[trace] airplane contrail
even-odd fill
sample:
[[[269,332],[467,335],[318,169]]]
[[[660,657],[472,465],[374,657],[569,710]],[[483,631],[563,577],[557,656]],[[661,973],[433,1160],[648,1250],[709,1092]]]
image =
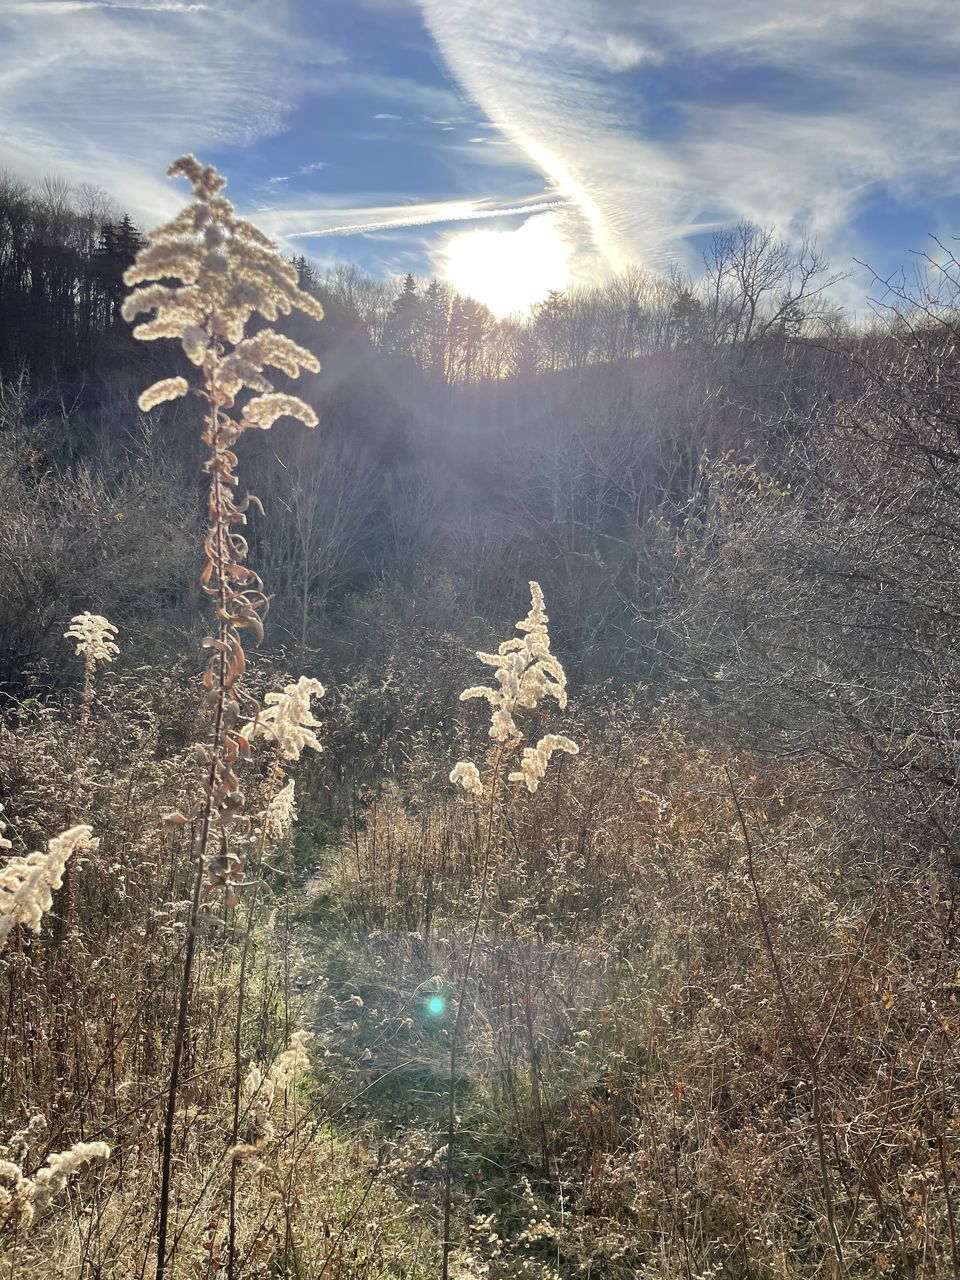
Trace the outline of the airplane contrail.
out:
[[[39,15],[64,14],[88,10],[184,13],[204,12],[210,10],[207,3],[189,3],[184,0],[8,0],[7,12],[28,15]]]
[[[317,230],[300,231],[287,233],[291,239],[327,237],[337,235],[351,235],[383,230],[423,226],[439,223],[479,220],[545,211],[563,205],[566,201],[559,199],[551,201],[497,209],[463,209],[456,211],[452,209],[434,214],[421,215],[375,222],[352,224]]]

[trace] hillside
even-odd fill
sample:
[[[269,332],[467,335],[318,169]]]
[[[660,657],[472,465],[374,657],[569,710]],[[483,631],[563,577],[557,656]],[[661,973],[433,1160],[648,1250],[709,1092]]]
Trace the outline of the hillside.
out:
[[[715,243],[702,278],[628,272],[602,285],[552,294],[526,317],[503,320],[436,280],[383,281],[284,257],[225,201],[219,174],[187,156],[173,168],[194,193],[182,214],[148,236],[123,214],[62,190],[0,190],[0,805],[0,992],[0,1249],[10,1277],[318,1277],[669,1278],[945,1277],[957,1274],[960,782],[956,717],[960,696],[960,421],[956,258],[944,258],[927,289],[895,292],[867,326],[826,303],[833,274],[819,255],[744,224]]]

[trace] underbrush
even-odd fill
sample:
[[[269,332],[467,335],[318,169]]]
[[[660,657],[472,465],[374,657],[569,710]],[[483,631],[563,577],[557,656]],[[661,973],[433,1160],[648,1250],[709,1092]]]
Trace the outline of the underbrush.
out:
[[[457,1208],[468,1227],[459,1266],[468,1275],[723,1276],[946,1275],[954,1269],[958,995],[953,899],[937,858],[919,866],[878,838],[823,767],[805,761],[777,766],[691,737],[691,707],[644,712],[610,704],[576,729],[585,746],[534,799],[507,795],[495,811],[491,884],[468,991],[467,1047],[458,1084],[459,1143],[465,1155]],[[369,806],[327,865],[320,922],[303,910],[337,999],[316,1006],[342,1079],[362,1090],[367,1115],[393,1143],[431,1129],[442,1146],[445,1060],[474,914],[485,829],[465,802],[389,787]],[[331,899],[342,906],[345,921],[328,914]],[[359,1001],[343,1014],[348,991]]]
[[[185,807],[197,780],[190,748],[198,729],[196,709],[176,679],[141,670],[105,678],[80,737],[68,711],[29,702],[11,707],[0,728],[0,788],[14,848],[38,846],[43,833],[69,822],[68,807],[87,816],[100,842],[77,861],[40,936],[16,930],[2,961],[4,1018],[0,1129],[7,1136],[27,1128],[29,1141],[7,1140],[8,1154],[29,1177],[53,1151],[104,1141],[112,1153],[102,1169],[79,1175],[67,1192],[27,1223],[0,1197],[2,1255],[12,1275],[124,1277],[143,1274],[154,1243],[159,1193],[158,1146],[193,872],[189,835],[183,828],[159,826],[159,815]],[[247,884],[242,903],[224,915],[213,901],[204,913],[177,1125],[172,1276],[215,1276],[225,1271],[230,1165],[239,1170],[236,1251],[237,1275],[426,1276],[435,1238],[392,1184],[388,1163],[334,1118],[326,1087],[304,1058],[291,1071],[288,1048],[307,1018],[306,995],[290,918],[304,881],[283,839],[268,848],[257,884]],[[238,1039],[244,1067],[240,1138],[251,1150],[233,1156],[231,1088]],[[235,1019],[246,939],[246,1000],[241,1025]],[[261,758],[256,790],[269,794],[271,765]],[[269,1084],[251,1091],[257,1070]]]
[[[213,618],[201,660],[146,667],[129,619],[78,613],[65,634],[77,649],[32,690],[22,669],[0,719],[0,1002],[0,1257],[11,1277],[344,1280],[608,1277],[612,1280],[798,1280],[891,1275],[916,1280],[960,1274],[956,1216],[960,959],[956,942],[953,696],[935,645],[896,621],[921,659],[909,699],[902,688],[906,657],[875,662],[885,682],[865,695],[856,653],[861,634],[837,612],[833,673],[782,604],[797,586],[773,574],[765,631],[754,626],[756,560],[788,565],[759,535],[809,525],[816,510],[755,469],[701,466],[706,507],[677,514],[678,536],[664,525],[666,640],[684,650],[675,693],[610,685],[581,689],[572,708],[537,581],[515,635],[474,659],[493,670],[490,685],[470,684],[467,644],[489,629],[473,615],[454,636],[413,608],[388,625],[389,595],[369,614],[370,660],[328,694],[305,648],[249,668],[249,637],[260,637],[270,597],[247,560],[246,515],[257,499],[240,496],[238,441],[286,416],[317,427],[314,408],[270,383],[263,370],[318,371],[316,357],[286,334],[248,320],[322,311],[263,235],[235,216],[217,172],[185,156],[171,170],[190,181],[195,199],[137,253],[123,310],[141,339],[176,338],[193,377],[164,377],[140,395],[141,411],[191,396],[200,402],[207,498],[199,584]],[[41,555],[5,625],[51,646],[74,597],[64,590],[30,622],[29,599],[57,577]],[[29,501],[30,476],[6,476],[37,539],[57,493]],[[179,534],[155,567],[162,585],[191,553]],[[148,537],[116,537],[104,542],[137,557]],[[6,560],[33,564],[13,535]],[[486,723],[457,706],[479,701]]]
[[[769,763],[693,739],[691,707],[652,709],[642,691],[633,702],[597,694],[571,724],[584,746],[531,798],[511,789],[494,807],[491,883],[466,994],[458,1108],[454,1275],[732,1276],[796,1277],[839,1274],[832,1218],[848,1275],[935,1276],[951,1273],[959,998],[952,900],[937,864],[908,867],[896,849],[882,846],[821,765]],[[428,785],[387,783],[344,819],[338,834],[302,813],[295,854],[284,844],[265,858],[249,954],[242,1058],[269,1075],[298,1027],[309,1028],[311,1065],[269,1119],[275,1134],[238,1166],[237,1275],[410,1276],[436,1274],[450,1040],[477,899],[484,830],[472,801],[432,788],[438,763],[423,762]],[[7,1257],[21,1275],[139,1275],[150,1250],[158,1193],[157,1146],[192,863],[182,828],[157,828],[157,813],[182,803],[192,784],[194,716],[173,678],[145,683],[142,670],[106,678],[86,729],[89,751],[75,787],[76,736],[65,711],[19,706],[4,725],[0,785],[16,842],[30,847],[62,820],[68,795],[100,833],[41,937],[20,936],[4,957],[3,1131],[9,1134],[43,1112],[23,1169],[76,1142],[106,1141],[115,1153],[24,1231],[7,1234]],[[205,913],[176,1143],[175,1276],[219,1275],[224,1269],[236,1004],[248,906]],[[256,1149],[265,1117],[246,1100],[243,1137]]]

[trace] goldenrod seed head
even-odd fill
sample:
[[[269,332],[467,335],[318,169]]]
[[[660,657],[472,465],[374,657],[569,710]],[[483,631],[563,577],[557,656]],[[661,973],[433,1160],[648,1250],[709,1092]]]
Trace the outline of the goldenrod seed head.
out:
[[[61,887],[67,862],[77,849],[96,849],[100,842],[92,837],[92,827],[85,825],[78,825],[51,839],[46,852],[36,852],[10,859],[0,870],[0,945],[4,942],[15,926],[21,925],[35,933],[39,932],[43,914],[51,909],[53,902],[53,892]]]
[[[138,406],[143,412],[147,412],[160,404],[180,398],[186,395],[189,389],[188,384],[184,378],[178,376],[160,380],[153,384],[142,392],[138,398]]]
[[[282,693],[267,693],[265,700],[266,705],[260,712],[256,720],[242,729],[243,736],[249,740],[256,736],[263,736],[276,743],[284,760],[297,760],[305,746],[320,752],[322,748],[313,730],[321,723],[314,718],[310,706],[311,697],[323,697],[325,687],[317,679],[300,677],[298,681],[285,687]]]
[[[118,628],[102,616],[84,612],[73,617],[64,637],[77,641],[76,654],[94,662],[111,661],[121,652],[112,638],[118,634]]]
[[[483,795],[484,790],[479,771],[476,765],[469,761],[461,761],[455,765],[449,776],[449,781],[455,785],[460,784],[466,793],[479,797]]]

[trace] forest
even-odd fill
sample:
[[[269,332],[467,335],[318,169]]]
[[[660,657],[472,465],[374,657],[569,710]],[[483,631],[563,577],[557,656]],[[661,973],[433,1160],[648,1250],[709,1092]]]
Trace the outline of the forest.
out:
[[[840,278],[817,246],[744,221],[710,235],[696,273],[633,270],[546,296],[529,314],[503,320],[438,279],[385,279],[284,255],[231,207],[216,171],[184,156],[170,171],[193,197],[164,228],[141,228],[96,188],[0,179],[0,494],[0,1256],[10,1277],[154,1278],[762,1280],[960,1275],[960,952],[957,917],[960,852],[960,262],[944,241],[905,277],[877,282],[870,314],[847,317],[834,300]]]

